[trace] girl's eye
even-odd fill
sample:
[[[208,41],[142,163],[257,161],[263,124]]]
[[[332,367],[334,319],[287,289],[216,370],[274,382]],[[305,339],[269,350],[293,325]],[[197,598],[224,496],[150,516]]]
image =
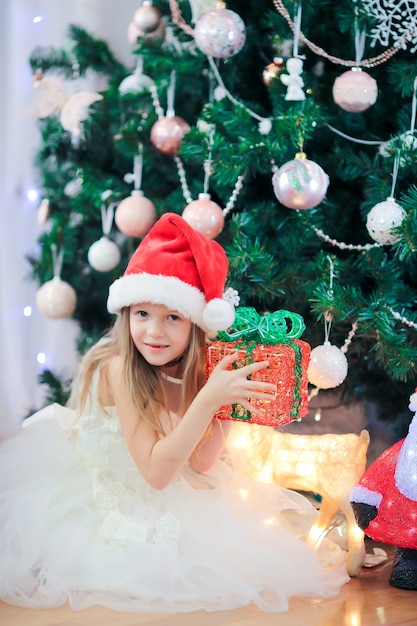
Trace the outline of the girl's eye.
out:
[[[142,318],[144,318],[148,316],[148,313],[146,311],[142,310],[138,310],[136,313],[136,315]]]
[[[168,316],[170,320],[177,321],[175,320],[180,320],[180,317],[179,316],[174,314],[171,314]]]

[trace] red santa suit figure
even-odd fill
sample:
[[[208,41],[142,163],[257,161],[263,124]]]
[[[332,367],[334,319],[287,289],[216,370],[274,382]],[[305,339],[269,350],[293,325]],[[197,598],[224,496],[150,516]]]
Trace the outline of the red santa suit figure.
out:
[[[417,416],[417,388],[410,398],[409,408],[414,414],[407,436],[383,452],[368,468],[357,485],[353,488],[350,498],[358,525],[372,539],[395,546],[395,557],[389,581],[392,586],[417,591]]]

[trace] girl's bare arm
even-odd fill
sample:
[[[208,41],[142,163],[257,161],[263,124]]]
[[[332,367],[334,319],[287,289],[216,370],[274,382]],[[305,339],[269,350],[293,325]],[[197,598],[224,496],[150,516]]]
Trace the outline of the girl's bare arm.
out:
[[[109,366],[109,379],[116,407],[120,418],[122,430],[129,450],[138,468],[150,485],[157,489],[162,489],[167,486],[191,457],[218,408],[226,404],[240,404],[253,411],[253,407],[249,402],[248,398],[269,399],[276,391],[276,385],[269,383],[254,382],[246,378],[251,374],[268,366],[266,361],[252,364],[233,370],[227,369],[237,357],[234,353],[223,358],[213,371],[205,385],[198,393],[182,418],[171,432],[161,439],[144,419],[138,423],[134,410],[128,401],[128,395],[121,376],[119,360],[115,358]],[[206,450],[202,444],[200,452],[204,461],[201,465],[207,468],[215,462],[222,450],[223,437],[220,441],[221,430],[217,425],[217,434],[210,449],[210,439]],[[193,455],[194,467],[198,469],[197,453]]]

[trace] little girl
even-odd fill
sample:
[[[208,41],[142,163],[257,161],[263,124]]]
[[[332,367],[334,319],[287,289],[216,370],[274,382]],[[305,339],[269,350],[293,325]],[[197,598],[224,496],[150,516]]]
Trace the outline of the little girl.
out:
[[[274,384],[250,381],[250,374],[269,366],[266,361],[234,369],[235,354],[227,355],[205,381],[206,336],[229,327],[235,318],[233,304],[222,296],[229,264],[220,244],[206,238],[175,214],[165,214],[144,238],[129,263],[123,276],[110,285],[108,311],[118,314],[114,327],[85,355],[71,395],[76,410],[53,404],[28,419],[19,436],[2,444],[0,451],[0,599],[27,607],[48,608],[68,603],[76,611],[98,603],[115,610],[158,613],[233,609],[253,602],[266,611],[286,611],[289,597],[299,595],[326,597],[336,595],[347,579],[343,551],[326,538],[317,552],[302,541],[317,512],[302,495],[276,486],[260,484],[238,473],[224,454],[227,435],[234,423],[213,418],[220,406],[237,403],[253,411],[249,398],[270,399],[277,392]]]

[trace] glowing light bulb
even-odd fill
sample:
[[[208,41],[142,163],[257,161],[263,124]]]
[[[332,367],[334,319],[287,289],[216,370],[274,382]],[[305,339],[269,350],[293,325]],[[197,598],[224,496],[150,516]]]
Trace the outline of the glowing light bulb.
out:
[[[28,305],[29,306],[25,306],[23,310],[23,315],[26,317],[30,317],[32,314],[32,307]]]
[[[46,357],[45,353],[41,352],[37,354],[37,362],[40,364],[44,364],[46,361]]]
[[[38,15],[33,18],[33,23],[40,23],[42,21],[42,17],[39,15]]]
[[[34,202],[38,200],[39,196],[38,190],[34,188],[29,188],[26,194],[29,201]]]

